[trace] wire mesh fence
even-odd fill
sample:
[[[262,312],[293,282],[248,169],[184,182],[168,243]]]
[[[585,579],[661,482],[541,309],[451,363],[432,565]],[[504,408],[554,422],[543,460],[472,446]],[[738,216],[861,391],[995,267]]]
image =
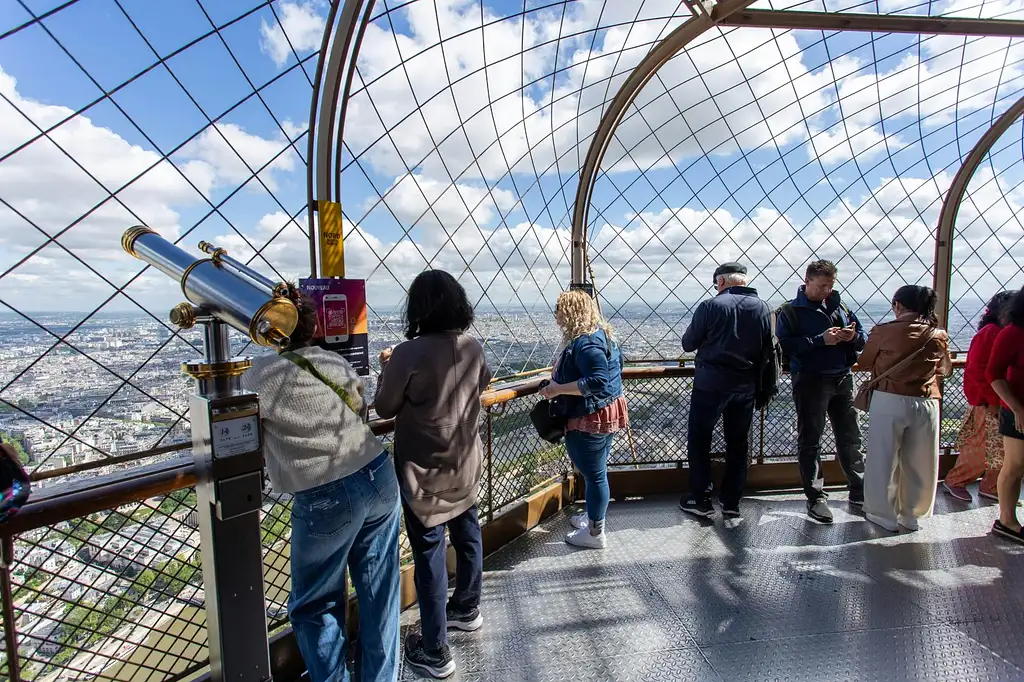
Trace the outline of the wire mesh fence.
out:
[[[15,538],[10,591],[18,640],[20,679],[51,682],[62,680],[125,680],[155,682],[185,678],[201,671],[208,662],[201,555],[195,489],[184,488],[165,495],[25,532]],[[554,446],[539,439],[527,415],[539,398],[529,395],[487,409],[480,425],[486,454],[479,507],[484,524],[543,484],[572,470],[563,445]],[[688,416],[692,386],[692,370],[675,370],[671,375],[626,380],[625,387],[631,415],[631,429],[616,436],[609,466],[643,468],[685,465]],[[290,547],[290,496],[269,491],[264,497],[261,513],[267,622],[272,631],[287,624]],[[797,422],[789,391],[785,386],[779,397],[751,427],[751,461],[778,462],[794,459]],[[962,392],[962,370],[957,369],[945,384],[941,441],[943,448],[952,448],[966,408]],[[725,449],[721,425],[717,427],[711,451],[721,454]],[[835,451],[834,439],[828,426],[822,445],[827,456]],[[408,542],[403,532],[400,551],[404,564],[410,561]],[[381,437],[390,449],[390,433]],[[866,418],[861,421],[866,436]]]
[[[629,403],[631,429],[615,438],[608,464],[615,467],[678,466],[687,461],[687,431],[693,383],[692,374],[678,373],[674,376],[631,380],[623,384]],[[792,395],[791,377],[786,374],[779,394],[766,409],[756,414],[749,435],[751,462],[795,461],[798,448],[797,414]],[[963,368],[958,366],[945,381],[940,430],[940,448],[947,452],[952,450],[967,407],[963,391]],[[837,440],[827,419],[821,442],[822,454],[827,457],[835,456]],[[722,423],[718,422],[714,431],[711,449],[713,458],[724,457],[725,443]],[[869,421],[866,413],[857,413],[864,443],[869,433]],[[857,373],[854,379],[858,383],[869,380],[867,374]]]
[[[35,530],[16,537],[12,578],[15,622],[20,637],[18,653],[22,679],[37,680],[132,679],[159,680],[196,671],[206,657],[205,611],[194,490],[190,488]]]
[[[484,483],[481,495],[481,513],[491,518],[504,507],[526,496],[538,485],[552,478],[566,473],[570,465],[563,445],[553,445],[540,439],[529,418],[529,413],[539,399],[535,395],[499,405],[491,409],[485,414],[482,432],[485,436],[486,457]]]
[[[165,322],[176,288],[116,249],[124,227],[144,222],[185,247],[207,239],[275,279],[309,272],[306,184],[309,100],[329,3],[274,0],[222,3],[186,0],[179,6],[133,0],[13,1],[0,23],[0,174],[21,180],[0,185],[0,336],[14,351],[0,351],[0,437],[19,446],[32,471],[42,474],[98,463],[125,466],[127,456],[188,440],[187,380],[178,376],[177,364],[200,355],[199,337]],[[1024,92],[1024,44],[1017,39],[722,27],[713,30],[664,65],[625,114],[609,147],[592,195],[587,248],[603,303],[630,358],[673,358],[696,301],[706,296],[713,262],[743,258],[764,298],[777,302],[792,296],[807,259],[836,259],[849,301],[865,321],[884,318],[890,293],[902,280],[931,282],[932,226],[954,171],[992,121]],[[474,328],[497,375],[549,364],[559,348],[552,313],[554,297],[568,279],[569,232],[581,166],[600,119],[633,68],[664,38],[693,16],[687,3],[552,0],[540,3],[413,1],[375,4],[366,19],[338,152],[349,276],[368,279],[372,353],[402,338],[400,307],[406,285],[427,266],[449,269],[466,285],[478,313]],[[982,302],[998,289],[1020,284],[1022,128],[1018,122],[992,149],[969,189],[957,223],[950,329],[956,347],[965,349]],[[967,7],[938,4],[901,8],[826,1],[826,11],[901,12],[1021,19],[1021,8],[987,0]],[[52,201],[53,177],[62,187],[61,202]]]

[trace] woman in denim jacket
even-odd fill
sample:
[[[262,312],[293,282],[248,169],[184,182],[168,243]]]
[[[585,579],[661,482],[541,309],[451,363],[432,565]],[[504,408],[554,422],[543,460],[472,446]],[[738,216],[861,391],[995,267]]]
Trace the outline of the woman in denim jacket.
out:
[[[565,444],[568,455],[585,480],[586,512],[572,517],[571,522],[575,529],[566,536],[566,542],[579,547],[600,549],[606,546],[604,527],[609,498],[607,462],[614,433],[628,426],[628,411],[622,388],[622,372],[623,362],[620,350],[613,340],[610,327],[602,318],[592,297],[580,289],[561,293],[556,303],[555,316],[566,344],[553,370],[552,381],[540,390],[541,395],[547,398],[562,396],[569,418],[566,428]]]

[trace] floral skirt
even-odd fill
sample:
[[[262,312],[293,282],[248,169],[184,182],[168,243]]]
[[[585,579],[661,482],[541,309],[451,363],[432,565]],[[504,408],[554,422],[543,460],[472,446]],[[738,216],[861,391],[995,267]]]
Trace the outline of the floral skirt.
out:
[[[983,454],[987,469],[992,470],[1001,468],[1003,461],[1003,440],[999,432],[999,412],[998,407],[970,406],[960,430],[956,443],[957,448],[961,455],[968,458],[979,457]]]

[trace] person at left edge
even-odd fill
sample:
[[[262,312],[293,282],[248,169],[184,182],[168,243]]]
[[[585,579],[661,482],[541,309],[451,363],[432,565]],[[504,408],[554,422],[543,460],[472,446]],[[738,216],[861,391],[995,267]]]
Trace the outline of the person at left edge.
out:
[[[717,295],[699,304],[682,339],[683,351],[696,353],[696,370],[690,406],[688,431],[689,493],[682,496],[679,507],[685,512],[703,517],[712,517],[714,509],[709,491],[711,482],[710,455],[714,429],[721,418],[726,444],[726,467],[719,497],[723,516],[740,516],[739,504],[746,478],[749,452],[749,432],[755,407],[755,395],[765,344],[771,341],[771,312],[769,306],[759,298],[756,290],[748,286],[746,266],[734,262],[720,265],[714,272],[713,281]]]

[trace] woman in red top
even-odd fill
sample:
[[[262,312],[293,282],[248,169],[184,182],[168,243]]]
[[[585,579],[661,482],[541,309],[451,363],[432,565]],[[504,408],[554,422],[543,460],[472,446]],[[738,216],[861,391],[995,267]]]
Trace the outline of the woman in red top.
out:
[[[945,477],[944,489],[957,500],[972,502],[972,497],[966,486],[983,475],[978,496],[997,500],[997,481],[1003,458],[1002,438],[998,429],[1000,400],[986,377],[986,369],[995,339],[1001,329],[1000,311],[1015,294],[1010,291],[1003,291],[994,295],[987,305],[969,349],[964,374],[963,389],[969,406],[957,440],[958,457],[955,465]]]
[[[1020,495],[1022,479],[1024,475],[1024,290],[1016,294],[1006,308],[1005,325],[996,338],[986,371],[986,375],[1002,403],[999,428],[1004,440],[1004,460],[998,481],[998,492],[1000,516],[993,525],[994,533],[1024,544],[1021,525],[1016,516],[1016,505]]]

